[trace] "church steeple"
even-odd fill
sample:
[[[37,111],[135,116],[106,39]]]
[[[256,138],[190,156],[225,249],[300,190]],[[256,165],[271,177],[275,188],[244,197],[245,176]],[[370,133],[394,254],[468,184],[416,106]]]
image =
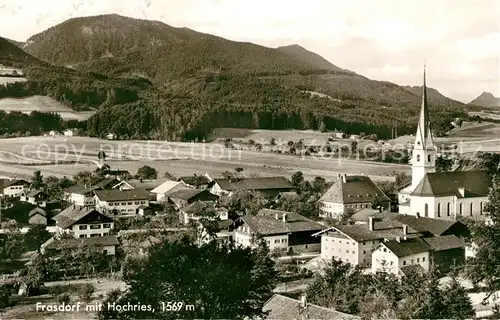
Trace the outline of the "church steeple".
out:
[[[412,157],[412,185],[414,189],[425,176],[426,173],[435,171],[435,165],[436,149],[434,145],[432,136],[427,95],[426,80],[426,75],[425,64],[424,66],[423,85],[422,100],[414,146]]]

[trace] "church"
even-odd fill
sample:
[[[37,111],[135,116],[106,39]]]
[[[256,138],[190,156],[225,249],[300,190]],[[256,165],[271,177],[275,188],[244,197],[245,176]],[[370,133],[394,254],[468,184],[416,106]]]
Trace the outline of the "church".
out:
[[[476,217],[484,216],[483,208],[488,198],[489,188],[492,184],[490,176],[484,171],[466,171],[436,172],[436,164],[437,148],[432,137],[426,86],[426,77],[424,68],[424,78],[421,109],[411,158],[412,174],[411,181],[400,189],[398,194],[399,208],[399,213],[430,218],[455,220],[461,216]]]

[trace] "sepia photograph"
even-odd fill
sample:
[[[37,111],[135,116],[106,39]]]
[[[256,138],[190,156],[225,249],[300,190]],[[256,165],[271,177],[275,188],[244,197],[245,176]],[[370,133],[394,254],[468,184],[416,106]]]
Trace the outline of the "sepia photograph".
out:
[[[257,320],[500,319],[500,0],[349,0],[250,0],[0,0],[0,320]]]

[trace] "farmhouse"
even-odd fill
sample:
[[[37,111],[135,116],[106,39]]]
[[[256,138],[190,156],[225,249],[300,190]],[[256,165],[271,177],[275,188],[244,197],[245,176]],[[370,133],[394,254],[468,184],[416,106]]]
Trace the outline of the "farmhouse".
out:
[[[6,197],[20,197],[25,189],[26,188],[31,184],[25,180],[19,179],[0,179],[0,195]]]
[[[236,191],[244,190],[249,191],[254,191],[258,192],[267,198],[275,198],[280,192],[290,192],[295,190],[294,188],[286,178],[282,176],[278,176],[276,177],[244,178],[245,179],[214,179],[211,189],[211,193],[218,195],[231,195]]]
[[[100,237],[107,236],[113,227],[114,225],[113,219],[92,208],[80,207],[74,205],[67,208],[53,218],[56,222],[57,233],[65,233],[69,232],[76,238]]]
[[[253,246],[257,235],[262,236],[271,250],[278,250],[286,252],[319,252],[321,244],[319,239],[311,236],[323,228],[323,225],[305,217],[294,213],[284,211],[265,209],[261,209],[256,216],[246,215],[238,219],[235,224],[238,226],[234,233],[235,242],[244,247],[249,247]]]
[[[149,206],[150,193],[143,189],[122,190],[116,189],[111,189],[109,190],[95,190],[95,203],[96,209],[101,210],[105,213],[109,213],[117,215],[135,215],[140,214],[138,210],[140,206]]]
[[[174,203],[178,208],[182,208],[197,201],[217,201],[219,198],[219,196],[213,194],[208,190],[204,190],[196,189],[181,185],[180,184],[166,193],[166,196],[170,202]]]
[[[373,202],[377,199],[380,201],[384,209],[389,208],[390,200],[376,184],[367,176],[349,176],[345,175],[339,175],[332,185],[319,200],[320,204],[320,216],[325,218],[328,217],[339,218],[345,213],[349,212],[353,213],[366,208],[371,208]]]
[[[81,238],[62,238],[60,239],[52,237],[43,244],[42,245],[40,250],[42,254],[56,254],[64,249],[71,249],[76,250],[82,247],[88,247],[99,248],[105,253],[109,255],[115,255],[116,251],[116,247],[120,244],[118,240],[115,236],[102,236],[104,237]]]
[[[20,198],[21,201],[27,202],[36,206],[45,207],[46,207],[49,197],[47,193],[42,190],[33,190],[29,191],[23,191],[23,192]]]
[[[110,189],[114,186],[121,182],[114,178],[106,178],[92,185],[90,184],[80,184],[70,187],[65,190],[65,196],[68,201],[73,204],[80,206],[91,206],[95,205],[94,192],[95,190],[99,190]]]
[[[433,141],[428,106],[425,73],[424,69],[424,80],[422,102],[411,162],[412,166],[412,182],[399,191],[399,212],[412,215],[442,219],[456,219],[461,216],[483,216],[483,210],[491,184],[491,179],[486,172],[479,171],[447,172],[436,172],[435,162],[437,149]]]

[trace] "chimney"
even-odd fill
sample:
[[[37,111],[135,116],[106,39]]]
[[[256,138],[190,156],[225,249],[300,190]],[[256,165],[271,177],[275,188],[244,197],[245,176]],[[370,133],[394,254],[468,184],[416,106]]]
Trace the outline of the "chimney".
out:
[[[287,215],[285,212],[282,216],[283,223],[286,223],[287,221]]]
[[[344,174],[343,173],[342,178],[343,183],[346,183],[346,180],[347,176],[348,175]]]
[[[465,189],[464,187],[460,187],[459,189],[458,187],[458,190],[461,196],[464,197],[465,197]]]
[[[404,224],[403,225],[403,233],[405,236],[408,235],[408,225]]]
[[[396,237],[396,240],[399,244],[401,241],[401,237]]]
[[[368,219],[369,230],[372,231],[374,231],[374,217],[372,216],[371,215]]]

